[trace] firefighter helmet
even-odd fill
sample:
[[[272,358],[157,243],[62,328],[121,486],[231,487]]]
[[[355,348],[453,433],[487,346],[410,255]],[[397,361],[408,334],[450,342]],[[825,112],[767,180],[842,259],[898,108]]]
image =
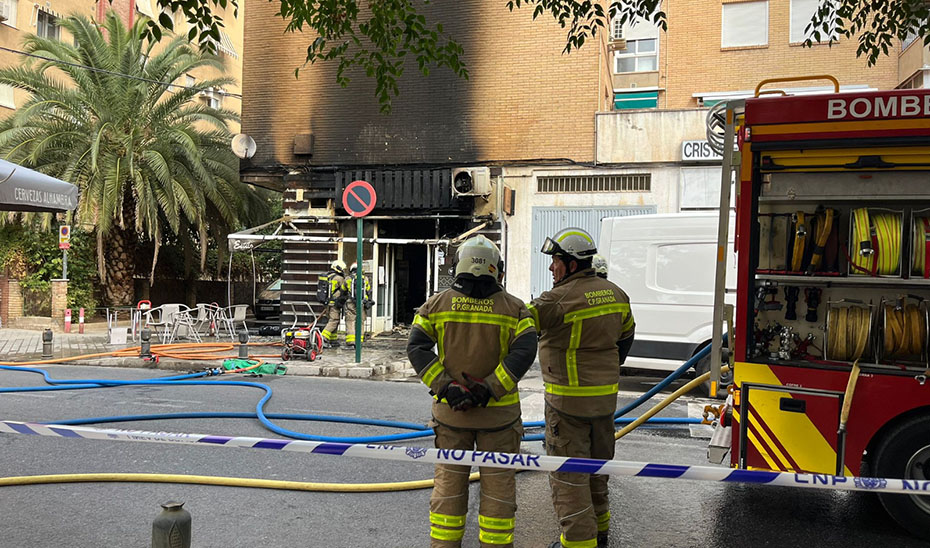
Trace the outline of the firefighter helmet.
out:
[[[358,265],[357,264],[356,262],[353,262],[349,268],[349,272],[351,273],[355,273],[357,270]]]
[[[497,280],[503,268],[503,263],[498,247],[486,237],[480,235],[468,239],[456,251],[454,273],[456,277],[462,274],[470,274],[476,277],[487,276]]]
[[[599,254],[593,256],[592,261],[592,265],[597,275],[606,278],[608,274],[608,264],[605,258]]]
[[[344,273],[346,268],[346,263],[341,260],[336,260],[331,263],[331,269],[339,273]]]
[[[596,246],[592,237],[585,230],[578,228],[570,227],[560,231],[552,237],[547,238],[543,245],[541,252],[548,255],[553,255],[580,260],[590,260],[597,252]]]

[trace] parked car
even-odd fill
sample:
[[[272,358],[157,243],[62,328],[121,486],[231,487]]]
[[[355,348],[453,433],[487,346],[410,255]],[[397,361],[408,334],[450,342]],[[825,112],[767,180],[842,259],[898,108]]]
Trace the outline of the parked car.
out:
[[[280,317],[281,291],[281,285],[282,281],[279,279],[269,285],[259,293],[255,307],[255,315],[256,319],[261,320]]]

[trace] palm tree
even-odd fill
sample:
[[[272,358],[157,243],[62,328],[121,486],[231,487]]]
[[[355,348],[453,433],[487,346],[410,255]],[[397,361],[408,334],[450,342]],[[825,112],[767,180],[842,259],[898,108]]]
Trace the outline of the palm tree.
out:
[[[155,243],[150,272],[154,272],[162,237],[169,233],[183,237],[197,234],[201,248],[206,246],[211,222],[235,227],[242,196],[250,189],[239,181],[237,160],[230,151],[230,133],[226,122],[237,119],[234,112],[209,107],[196,100],[200,92],[234,83],[231,78],[203,79],[189,86],[168,85],[200,67],[211,66],[223,70],[222,60],[199,52],[183,37],[167,38],[160,44],[141,39],[146,20],[141,19],[128,29],[111,11],[102,26],[82,16],[69,17],[61,23],[74,37],[74,44],[29,35],[23,49],[46,60],[32,60],[19,67],[0,69],[0,82],[28,91],[32,97],[9,118],[0,123],[0,151],[8,159],[78,185],[80,194],[75,223],[96,227],[98,274],[109,304],[132,303],[135,248],[147,238]]]

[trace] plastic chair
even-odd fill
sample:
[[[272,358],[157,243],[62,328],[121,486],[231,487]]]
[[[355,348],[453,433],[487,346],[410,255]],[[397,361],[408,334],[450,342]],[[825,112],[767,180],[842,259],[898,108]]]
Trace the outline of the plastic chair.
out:
[[[167,304],[143,311],[143,315],[145,319],[144,324],[146,326],[155,328],[156,334],[163,344],[171,338],[175,317],[180,310],[182,305],[178,304]]]
[[[236,330],[236,323],[241,321],[243,329],[248,329],[245,321],[247,313],[248,305],[241,304],[239,305],[234,305],[220,309],[220,316],[218,320],[229,335],[231,340],[235,341],[237,337]]]
[[[176,305],[180,308],[174,315],[171,329],[171,333],[167,343],[171,344],[176,338],[185,337],[191,338],[197,342],[201,342],[201,338],[199,333],[195,326],[196,320],[192,313],[195,310],[183,305]]]

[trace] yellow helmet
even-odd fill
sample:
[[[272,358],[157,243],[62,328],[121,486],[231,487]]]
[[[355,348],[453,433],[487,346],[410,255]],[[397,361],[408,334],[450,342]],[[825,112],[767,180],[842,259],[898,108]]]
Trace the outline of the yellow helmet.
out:
[[[331,263],[331,269],[335,271],[340,273],[344,273],[346,269],[346,263],[341,260],[336,260]]]
[[[462,274],[470,274],[476,277],[487,276],[497,280],[503,268],[503,263],[498,247],[486,237],[480,235],[468,239],[460,246],[456,253],[454,273],[456,277]]]

